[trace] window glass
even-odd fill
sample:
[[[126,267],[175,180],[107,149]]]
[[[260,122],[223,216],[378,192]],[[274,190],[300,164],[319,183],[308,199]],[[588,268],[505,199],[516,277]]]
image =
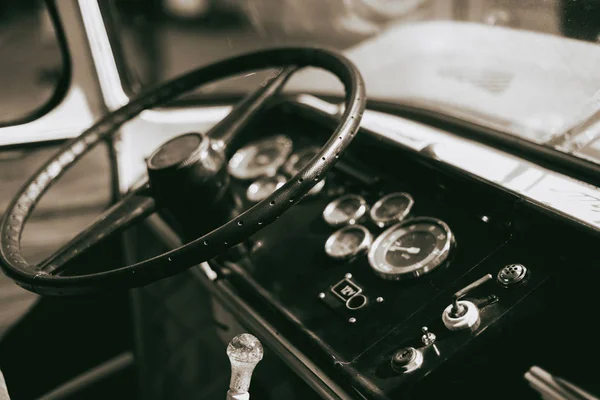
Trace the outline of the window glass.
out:
[[[0,125],[19,122],[32,116],[49,102],[56,91],[64,71],[62,56],[56,33],[45,2],[41,0],[1,0],[0,5]]]

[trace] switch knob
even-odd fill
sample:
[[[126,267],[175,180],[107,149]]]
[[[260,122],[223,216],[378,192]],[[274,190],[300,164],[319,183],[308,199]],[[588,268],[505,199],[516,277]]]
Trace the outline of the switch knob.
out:
[[[245,333],[237,336],[232,339],[227,348],[227,352],[231,365],[231,374],[230,387],[227,393],[227,400],[249,400],[249,389],[252,376],[254,369],[258,363],[263,357],[263,348],[259,340],[255,336]]]
[[[442,319],[445,326],[452,331],[475,328],[479,325],[480,319],[480,315],[478,307],[472,302],[461,299],[474,289],[491,280],[493,275],[487,273],[486,275],[465,287],[454,294],[453,301],[444,311],[442,315]]]

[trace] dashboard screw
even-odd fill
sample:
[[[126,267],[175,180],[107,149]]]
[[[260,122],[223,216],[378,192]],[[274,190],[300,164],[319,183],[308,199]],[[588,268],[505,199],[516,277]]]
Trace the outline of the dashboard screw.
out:
[[[321,294],[320,292],[318,296],[319,298],[320,299],[324,299],[326,295],[324,294],[326,293],[321,292]]]
[[[350,317],[348,321],[351,323],[355,323],[357,321],[355,317]]]

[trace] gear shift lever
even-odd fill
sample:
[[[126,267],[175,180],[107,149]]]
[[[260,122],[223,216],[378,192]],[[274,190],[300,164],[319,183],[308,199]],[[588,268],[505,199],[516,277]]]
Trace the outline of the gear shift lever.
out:
[[[245,333],[237,336],[232,339],[227,348],[227,354],[230,360],[232,375],[231,373],[230,387],[227,393],[226,400],[248,400],[250,396],[248,392],[253,371],[257,364],[263,357],[263,348],[259,340],[255,336]]]

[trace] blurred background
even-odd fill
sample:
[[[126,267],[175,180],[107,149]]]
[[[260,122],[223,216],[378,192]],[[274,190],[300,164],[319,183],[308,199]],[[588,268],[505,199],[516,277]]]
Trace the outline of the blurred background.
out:
[[[122,61],[127,67],[130,89],[135,92],[145,85],[159,82],[193,68],[213,61],[260,48],[289,45],[315,45],[345,49],[377,35],[391,25],[424,20],[458,20],[505,26],[566,36],[589,41],[600,41],[600,1],[595,0],[296,0],[108,0],[101,2],[102,10],[122,46]],[[58,37],[50,21],[48,10],[43,0],[1,0],[0,6],[0,86],[3,94],[0,98],[0,124],[25,118],[48,102],[66,70],[58,44]],[[245,79],[203,89],[203,93],[222,94],[234,91],[239,93],[262,79],[259,75],[254,79]]]

